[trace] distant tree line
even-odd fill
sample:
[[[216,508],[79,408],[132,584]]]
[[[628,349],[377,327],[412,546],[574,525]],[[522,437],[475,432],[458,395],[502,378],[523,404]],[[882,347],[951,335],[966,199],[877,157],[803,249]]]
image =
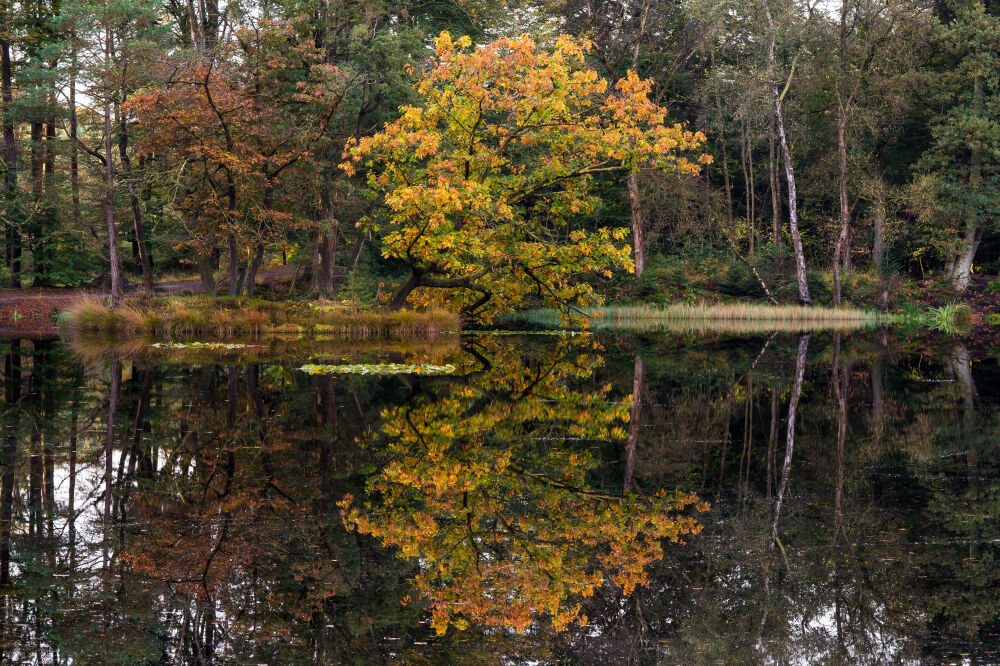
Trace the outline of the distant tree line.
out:
[[[705,134],[699,150],[715,159],[696,176],[626,159],[626,168],[587,175],[595,203],[574,211],[577,230],[631,229],[631,261],[640,276],[649,256],[709,245],[751,264],[784,255],[795,267],[800,302],[812,302],[807,268],[832,271],[835,303],[841,300],[841,275],[856,270],[940,271],[960,290],[967,288],[974,265],[996,259],[1000,201],[1000,2],[977,0],[583,0],[442,0],[435,3],[313,0],[205,2],[168,0],[0,0],[0,106],[3,142],[0,212],[4,252],[3,279],[10,287],[79,285],[102,276],[113,295],[124,292],[129,275],[151,289],[155,274],[197,271],[207,291],[251,296],[260,267],[279,256],[304,268],[309,295],[333,297],[344,276],[384,279],[387,298],[413,268],[384,242],[386,187],[375,187],[365,164],[345,169],[345,149],[400,118],[400,106],[426,102],[415,85],[433,55],[433,40],[442,31],[471,36],[473,47],[524,34],[550,53],[561,33],[588,40],[586,64],[613,85],[630,74],[650,80],[649,100],[688,130]],[[468,277],[488,270],[467,258]]]

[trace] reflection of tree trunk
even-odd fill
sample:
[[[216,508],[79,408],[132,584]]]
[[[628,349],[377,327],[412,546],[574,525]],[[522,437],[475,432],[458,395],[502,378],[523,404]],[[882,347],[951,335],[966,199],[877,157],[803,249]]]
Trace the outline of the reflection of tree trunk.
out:
[[[738,492],[742,510],[743,501],[748,493],[750,463],[752,456],[753,424],[754,392],[752,376],[748,371],[747,376],[747,397],[744,412],[744,424],[743,449],[741,453],[739,469]]]
[[[0,510],[0,588],[5,588],[9,585],[10,575],[10,546],[12,519],[13,489],[14,485],[17,447],[16,436],[11,432],[12,426],[4,433],[2,449],[4,468],[0,491],[0,499],[2,503]]]
[[[42,473],[41,440],[41,420],[37,411],[31,427],[31,444],[29,454],[28,492],[29,498],[29,534],[33,536],[41,536]]]
[[[69,440],[69,464],[68,515],[67,519],[68,529],[70,572],[75,571],[76,559],[76,530],[75,491],[77,467],[78,405],[74,400],[72,407]]]
[[[12,526],[12,513],[17,447],[16,423],[5,423],[2,448],[4,468],[0,489],[0,544],[0,588],[7,588],[10,580],[10,545]],[[4,359],[5,401],[8,408],[19,403],[21,392],[21,375],[20,342],[15,340],[10,342],[10,350]],[[6,615],[7,598],[5,594],[4,599]]]
[[[958,386],[966,409],[970,411],[979,408],[980,400],[971,371],[971,364],[969,352],[965,345],[957,342],[953,347],[947,359],[947,363]]]
[[[840,370],[841,333],[834,333],[834,355],[832,369],[832,375],[833,386],[838,408],[838,416],[836,466],[834,533],[834,542],[836,546],[842,518],[843,459],[846,434],[847,416],[847,398],[849,374],[849,370],[847,366]]]
[[[635,451],[641,425],[641,406],[645,381],[645,366],[642,357],[636,354],[634,362],[633,389],[632,394],[632,404],[630,412],[630,424],[626,450],[623,486],[623,492],[627,494],[634,486],[634,463]]]
[[[43,468],[44,472],[43,481],[43,500],[45,516],[46,534],[49,539],[53,539],[54,531],[55,497],[54,496],[54,456],[49,438],[43,438]],[[51,559],[50,564],[54,565],[54,552],[49,553]]]
[[[873,438],[876,442],[880,441],[883,430],[884,416],[883,379],[883,357],[880,352],[874,361],[871,373],[872,407],[872,414],[871,414]]]
[[[6,657],[5,648],[7,644],[7,628],[11,605],[11,598],[6,592],[10,584],[10,547],[12,528],[13,506],[17,449],[16,423],[4,423],[4,433],[2,438],[3,474],[0,484],[0,589],[3,593],[0,623],[0,662]],[[21,394],[20,343],[17,339],[10,342],[10,351],[4,358],[5,404],[9,407],[18,404]]]
[[[238,375],[239,369],[235,366],[231,366],[227,367],[228,387],[227,428],[230,430],[229,437],[234,437],[233,429],[235,425],[238,397]]]
[[[329,470],[333,455],[333,445],[337,435],[337,429],[338,423],[336,405],[336,398],[334,390],[335,384],[335,377],[328,375],[318,377],[318,418],[321,429],[320,470],[324,493],[329,493],[331,476]]]
[[[102,557],[105,586],[108,581],[110,558],[110,535],[112,503],[112,463],[115,422],[118,405],[121,380],[122,376],[122,365],[118,354],[113,352],[111,359],[109,394],[109,402],[106,434],[104,447],[105,469],[105,489],[103,523],[103,546]]]
[[[786,435],[786,449],[781,476],[777,490],[773,515],[771,547],[775,544],[778,538],[778,528],[783,500],[789,477],[794,445],[794,437],[796,414],[798,404],[801,394],[805,371],[807,351],[811,333],[805,333],[800,336],[798,346],[796,361],[796,368],[789,405]]]
[[[766,467],[766,497],[770,501],[772,490],[772,475],[775,447],[777,440],[779,417],[778,409],[779,405],[779,398],[777,389],[772,387],[771,392],[771,403],[770,430],[768,444]]]
[[[125,540],[125,530],[127,519],[128,502],[133,479],[135,475],[137,461],[142,455],[142,434],[144,430],[146,413],[150,399],[152,379],[152,369],[147,368],[143,372],[142,384],[133,429],[133,434],[131,447],[128,457],[128,468],[122,488],[121,497],[118,503],[120,520],[120,538],[122,545]]]

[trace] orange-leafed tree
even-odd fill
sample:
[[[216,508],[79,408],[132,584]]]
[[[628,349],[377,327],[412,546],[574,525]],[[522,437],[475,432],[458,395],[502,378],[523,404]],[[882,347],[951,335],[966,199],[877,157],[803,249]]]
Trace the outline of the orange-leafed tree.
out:
[[[190,234],[187,242],[202,258],[215,257],[206,264],[214,264],[224,247],[228,249],[230,267],[229,294],[253,293],[253,280],[268,243],[283,241],[289,229],[305,218],[303,204],[311,199],[310,185],[316,183],[319,170],[316,160],[325,130],[346,95],[346,77],[335,67],[324,62],[321,53],[310,43],[296,43],[292,26],[284,23],[263,21],[250,28],[238,30],[234,39],[213,59],[197,58],[190,62],[171,63],[163,83],[131,100],[128,107],[136,114],[145,133],[139,146],[143,155],[164,160],[171,180],[181,184],[173,202]],[[212,265],[203,266],[202,274],[208,291],[212,291]]]
[[[623,228],[585,229],[578,223],[600,203],[592,183],[598,174],[623,173],[649,167],[693,173],[710,157],[685,158],[684,154],[698,148],[705,136],[667,123],[665,110],[649,100],[650,84],[632,72],[612,86],[584,63],[589,42],[565,36],[559,37],[552,48],[541,48],[527,37],[500,40],[477,49],[466,36],[454,41],[444,32],[436,39],[436,54],[421,74],[417,87],[421,103],[402,107],[400,117],[376,134],[350,144],[343,167],[349,173],[366,168],[370,189],[384,197],[385,214],[370,224],[381,236],[383,256],[400,260],[411,273],[394,288],[387,305],[395,310],[407,303],[443,302],[484,318],[532,299],[550,305],[593,304],[600,300],[583,276],[633,268]]]

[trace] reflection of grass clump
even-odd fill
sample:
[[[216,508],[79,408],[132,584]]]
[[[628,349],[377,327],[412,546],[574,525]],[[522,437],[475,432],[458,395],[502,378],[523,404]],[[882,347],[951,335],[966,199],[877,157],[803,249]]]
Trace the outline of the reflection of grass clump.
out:
[[[245,298],[193,296],[160,299],[138,298],[113,307],[96,299],[83,299],[70,309],[67,323],[70,330],[83,335],[123,338],[145,337],[158,340],[225,339],[251,339],[275,334],[336,339],[398,339],[431,337],[460,328],[458,316],[443,310],[384,312],[359,310],[343,304],[320,305],[290,302],[276,302]]]
[[[460,337],[456,335],[444,335],[432,338],[346,340],[315,336],[311,337],[272,335],[256,339],[249,343],[217,341],[177,341],[153,343],[146,337],[117,338],[113,339],[106,336],[70,335],[69,340],[72,350],[81,362],[90,363],[104,359],[112,352],[139,364],[172,362],[190,364],[212,364],[225,357],[227,363],[249,363],[287,361],[331,364],[336,363],[389,362],[430,363],[442,365],[451,361],[460,348]]]

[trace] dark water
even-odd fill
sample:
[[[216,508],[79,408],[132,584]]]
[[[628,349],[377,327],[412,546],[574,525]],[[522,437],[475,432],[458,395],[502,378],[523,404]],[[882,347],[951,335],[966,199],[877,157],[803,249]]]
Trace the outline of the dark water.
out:
[[[299,365],[344,357],[334,350],[281,359],[137,350],[86,356],[57,341],[3,341],[3,425],[0,497],[0,663],[255,664],[336,663],[1000,663],[1000,490],[997,349],[945,338],[911,343],[881,333],[748,338],[470,337],[458,346],[404,353],[355,352],[350,360],[405,360],[456,364],[454,376],[308,375]],[[794,441],[786,424],[794,406]]]

